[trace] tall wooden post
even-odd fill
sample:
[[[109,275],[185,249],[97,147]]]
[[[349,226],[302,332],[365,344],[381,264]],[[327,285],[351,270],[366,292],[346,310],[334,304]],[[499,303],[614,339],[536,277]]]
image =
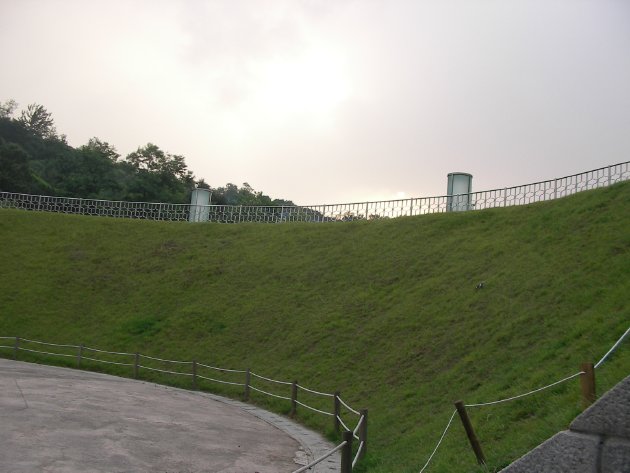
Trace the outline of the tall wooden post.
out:
[[[486,461],[478,439],[477,438],[472,425],[468,416],[464,403],[460,399],[460,401],[455,402],[455,406],[460,417],[465,430],[472,448],[479,464],[484,465]]]
[[[192,363],[192,386],[193,390],[197,390],[197,364],[196,360],[193,360]]]
[[[333,410],[334,414],[334,429],[336,433],[340,433],[340,427],[341,427],[339,419],[340,416],[341,404],[339,400],[340,395],[340,391],[336,391],[333,396],[334,406]]]
[[[361,417],[363,418],[361,426],[360,425],[358,433],[360,444],[362,441],[363,445],[359,458],[362,459],[365,455],[367,451],[367,446],[368,424],[368,409],[360,409]]]
[[[139,371],[139,353],[135,353],[134,356],[134,362],[133,371],[134,379],[138,379]]]
[[[248,401],[250,396],[250,387],[251,377],[250,368],[247,368],[245,374],[245,379],[244,392],[243,397],[244,401]]]
[[[298,385],[298,381],[296,380],[292,382],[291,387],[291,404],[290,417],[294,417],[296,415],[297,405]]]
[[[343,434],[343,439],[346,443],[341,450],[341,473],[352,473],[352,449],[353,433],[350,431],[345,431]]]
[[[81,363],[83,352],[84,346],[85,345],[81,344],[78,349],[77,358],[77,368],[81,369]]]
[[[580,375],[580,379],[582,398],[582,404],[584,409],[588,408],[596,399],[596,390],[594,366],[593,363],[582,363],[580,367],[582,374]]]

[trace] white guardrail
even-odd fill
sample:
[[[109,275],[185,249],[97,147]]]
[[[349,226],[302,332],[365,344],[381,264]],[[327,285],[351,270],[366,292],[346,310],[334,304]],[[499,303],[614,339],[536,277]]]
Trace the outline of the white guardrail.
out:
[[[74,359],[78,368],[85,367],[85,361],[130,367],[134,378],[139,379],[141,370],[191,378],[192,389],[199,389],[201,380],[239,387],[242,391],[244,401],[250,401],[251,391],[290,402],[291,409],[290,416],[294,417],[299,406],[333,418],[335,431],[340,432],[343,425],[343,441],[334,448],[294,472],[295,473],[306,471],[341,450],[341,473],[350,473],[360,459],[364,457],[367,447],[367,409],[358,411],[349,406],[340,396],[340,392],[328,393],[318,391],[299,385],[297,381],[290,382],[277,380],[257,374],[248,369],[227,369],[193,361],[172,360],[136,353],[110,351],[88,347],[84,345],[59,344],[17,337],[0,336],[0,351],[13,351],[13,359],[17,359],[20,351],[36,354]],[[358,417],[353,430],[347,426],[348,416]],[[299,390],[304,391],[305,403],[297,399]],[[353,453],[353,439],[359,442]],[[281,394],[282,390],[291,390],[289,395]],[[325,411],[327,403],[333,412]],[[257,380],[258,386],[252,384],[252,379]],[[209,376],[209,369],[215,377]],[[307,401],[318,406],[309,405]]]
[[[0,208],[9,208],[86,215],[168,221],[207,221],[221,223],[259,222],[264,223],[275,223],[296,221],[317,222],[333,222],[411,216],[445,212],[515,206],[556,199],[583,191],[607,186],[630,179],[630,161],[559,178],[512,187],[450,196],[425,197],[385,201],[303,206],[265,206],[203,205],[113,201],[0,192]],[[191,207],[194,212],[191,219]]]

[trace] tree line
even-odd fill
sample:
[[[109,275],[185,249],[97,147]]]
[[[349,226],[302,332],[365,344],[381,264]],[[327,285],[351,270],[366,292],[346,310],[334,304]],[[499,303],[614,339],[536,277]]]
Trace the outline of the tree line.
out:
[[[202,179],[197,179],[187,166],[184,156],[168,153],[152,142],[140,147],[123,158],[111,144],[97,137],[90,138],[87,144],[74,148],[68,144],[66,136],[57,132],[52,115],[43,105],[32,103],[18,113],[18,105],[13,99],[0,103],[0,191],[96,199],[153,202],[189,203],[191,191],[196,187],[212,189],[212,203],[223,205],[295,205],[290,200],[273,199],[245,183],[240,187],[231,183],[214,189]]]

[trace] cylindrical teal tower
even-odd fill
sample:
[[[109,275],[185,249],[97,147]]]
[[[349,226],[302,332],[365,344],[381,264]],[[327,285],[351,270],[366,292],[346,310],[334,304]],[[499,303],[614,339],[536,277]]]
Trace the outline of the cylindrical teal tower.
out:
[[[458,172],[448,173],[447,194],[447,211],[463,211],[470,210],[472,207],[471,197],[472,189],[472,175],[467,173]]]
[[[191,222],[201,222],[209,220],[209,209],[211,193],[210,189],[200,188],[196,188],[192,191],[189,220]]]

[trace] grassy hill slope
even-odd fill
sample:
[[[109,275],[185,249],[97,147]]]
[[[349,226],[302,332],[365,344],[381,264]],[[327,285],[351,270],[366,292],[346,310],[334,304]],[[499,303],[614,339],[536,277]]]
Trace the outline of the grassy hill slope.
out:
[[[255,372],[329,392],[339,390],[352,406],[370,408],[369,455],[363,466],[370,472],[418,472],[433,448],[458,398],[473,403],[511,396],[573,374],[582,361],[597,361],[630,324],[630,182],[550,202],[515,208],[338,224],[221,225],[149,222],[0,210],[1,265],[0,278],[0,334],[143,353],[174,359],[192,359],[233,368],[251,367]],[[562,428],[580,411],[578,380],[573,380],[548,391],[499,406],[471,409],[470,414],[492,470],[504,466]],[[457,418],[427,472],[479,472]],[[597,371],[599,394],[630,373],[630,348],[626,345]],[[308,424],[326,431],[330,419],[302,413],[301,418]],[[286,406],[254,397],[272,408],[286,411]],[[236,396],[239,390],[221,391]]]

